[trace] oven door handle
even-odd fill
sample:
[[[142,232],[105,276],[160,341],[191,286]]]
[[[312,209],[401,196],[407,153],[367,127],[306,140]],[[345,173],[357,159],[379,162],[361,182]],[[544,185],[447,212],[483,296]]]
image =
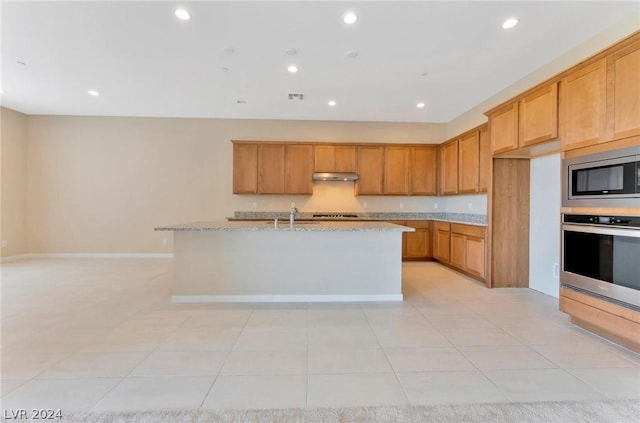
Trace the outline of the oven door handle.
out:
[[[579,225],[563,224],[562,227],[563,231],[569,231],[585,233],[589,233],[607,235],[619,236],[635,238],[640,238],[640,230],[632,229],[624,229],[608,227],[597,226],[583,225]]]

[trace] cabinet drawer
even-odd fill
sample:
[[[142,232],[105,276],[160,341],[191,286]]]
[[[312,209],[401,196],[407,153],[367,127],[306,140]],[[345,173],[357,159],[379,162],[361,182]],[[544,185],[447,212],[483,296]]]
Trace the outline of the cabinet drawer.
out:
[[[484,238],[484,228],[479,226],[475,226],[460,224],[451,224],[451,231],[454,233],[481,238]]]
[[[435,224],[435,229],[437,230],[446,231],[450,231],[451,227],[451,225],[450,223],[442,222],[434,222]]]
[[[430,227],[430,221],[412,220],[410,220],[403,223],[405,224],[403,225],[418,229],[421,228],[429,229]]]

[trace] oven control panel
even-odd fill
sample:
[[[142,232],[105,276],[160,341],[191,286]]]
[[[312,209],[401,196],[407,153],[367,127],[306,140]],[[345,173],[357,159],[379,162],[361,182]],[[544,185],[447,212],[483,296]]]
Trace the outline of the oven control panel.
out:
[[[640,216],[606,216],[565,214],[563,217],[563,222],[566,223],[591,224],[596,225],[610,225],[630,227],[635,228],[640,226]]]

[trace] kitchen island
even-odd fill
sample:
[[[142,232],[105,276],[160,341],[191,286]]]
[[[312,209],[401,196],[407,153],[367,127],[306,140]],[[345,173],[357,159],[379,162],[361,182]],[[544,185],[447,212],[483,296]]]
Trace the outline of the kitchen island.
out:
[[[288,221],[280,222],[276,228],[273,221],[239,222],[220,221],[182,224],[155,228],[156,231],[174,231],[174,269],[172,295],[172,302],[311,302],[334,301],[402,301],[401,283],[402,232],[409,232],[415,229],[385,222],[297,222],[291,227]]]

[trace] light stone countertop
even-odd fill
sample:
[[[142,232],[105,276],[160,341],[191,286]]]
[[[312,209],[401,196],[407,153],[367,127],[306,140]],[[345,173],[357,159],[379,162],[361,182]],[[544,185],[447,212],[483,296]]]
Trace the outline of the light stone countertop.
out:
[[[370,232],[374,231],[383,232],[412,232],[416,229],[387,222],[359,221],[351,221],[347,222],[341,221],[297,221],[292,229],[288,220],[278,220],[278,227],[276,228],[273,221],[225,221],[197,222],[157,227],[153,229],[156,231],[255,231],[263,232],[290,231],[313,232],[319,231],[326,232]]]

